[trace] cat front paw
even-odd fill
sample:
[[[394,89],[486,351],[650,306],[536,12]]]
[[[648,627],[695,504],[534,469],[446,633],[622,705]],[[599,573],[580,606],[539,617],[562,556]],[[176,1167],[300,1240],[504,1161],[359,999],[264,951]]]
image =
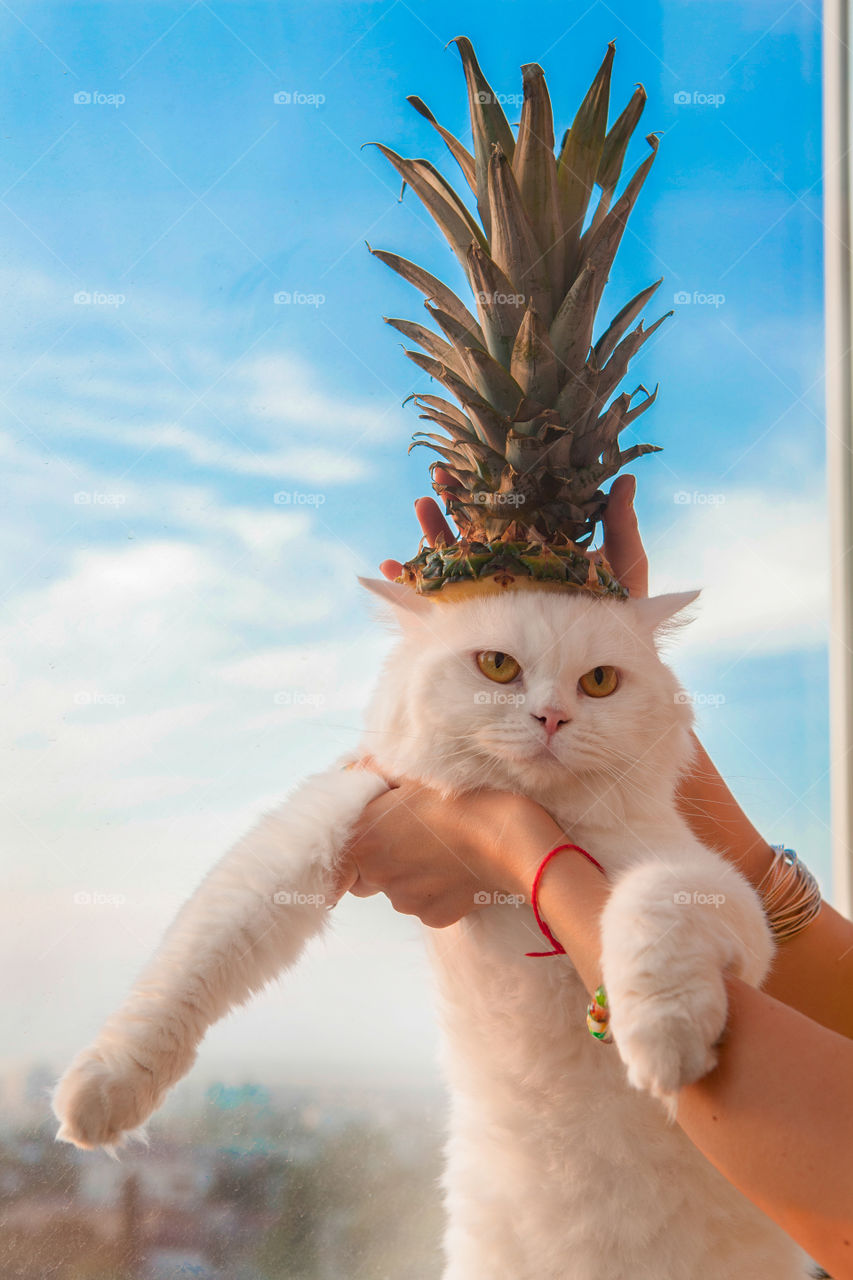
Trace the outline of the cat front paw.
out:
[[[632,983],[624,983],[616,977],[611,981],[617,998],[611,997],[611,1029],[631,1085],[651,1094],[666,1104],[673,1115],[675,1097],[681,1088],[702,1078],[717,1065],[717,1046],[725,1026],[727,1014],[727,997],[722,973],[704,975],[691,985],[691,990],[642,997],[631,991]]]
[[[677,1091],[707,1074],[717,1063],[718,1045],[726,1025],[728,1001],[725,979],[729,973],[757,986],[767,971],[773,954],[773,941],[757,894],[738,872],[709,851],[698,848],[669,864],[662,859],[639,865],[628,871],[615,887],[602,916],[602,971],[609,1002],[611,1031],[630,1083],[664,1101],[673,1116]]]
[[[117,1144],[127,1135],[141,1126],[158,1105],[161,1095],[153,1074],[129,1055],[113,1050],[100,1049],[95,1045],[79,1054],[59,1081],[52,1099],[54,1113],[61,1123],[56,1138],[87,1150]]]

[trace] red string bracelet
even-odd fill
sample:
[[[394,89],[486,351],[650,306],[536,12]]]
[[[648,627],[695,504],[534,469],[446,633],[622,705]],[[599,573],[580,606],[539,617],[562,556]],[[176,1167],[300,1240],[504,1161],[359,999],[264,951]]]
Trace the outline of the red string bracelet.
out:
[[[536,952],[524,953],[529,957],[539,958],[566,954],[565,949],[562,945],[554,936],[540,913],[538,903],[538,893],[541,880],[545,870],[550,860],[562,851],[571,850],[577,851],[597,868],[602,874],[606,876],[604,869],[598,861],[584,849],[574,843],[563,843],[550,850],[544,857],[537,870],[533,883],[531,893],[531,904],[537,924],[545,937],[555,949],[547,952]]]

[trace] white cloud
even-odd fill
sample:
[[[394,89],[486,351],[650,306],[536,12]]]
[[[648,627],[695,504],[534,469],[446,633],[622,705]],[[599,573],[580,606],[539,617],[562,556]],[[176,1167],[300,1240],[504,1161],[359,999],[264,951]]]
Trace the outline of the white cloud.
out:
[[[802,485],[794,489],[720,486],[717,494],[702,488],[679,490],[689,501],[677,502],[661,493],[648,543],[653,593],[702,587],[694,623],[679,636],[679,647],[694,656],[704,651],[763,652],[783,653],[826,645],[829,632],[829,540],[823,476],[817,479],[812,471],[802,473]]]
[[[164,452],[223,476],[263,476],[322,488],[361,481],[373,473],[369,450],[395,439],[406,440],[409,431],[398,403],[379,408],[364,397],[333,388],[330,373],[291,350],[234,349],[233,333],[240,330],[239,316],[209,316],[184,299],[179,308],[166,309],[161,299],[134,294],[132,307],[76,307],[67,287],[39,273],[0,273],[16,300],[15,308],[0,317],[1,354],[0,375],[6,388],[2,396],[12,437],[30,434],[74,465],[86,442],[99,442],[135,456]],[[274,331],[267,342],[274,348]]]

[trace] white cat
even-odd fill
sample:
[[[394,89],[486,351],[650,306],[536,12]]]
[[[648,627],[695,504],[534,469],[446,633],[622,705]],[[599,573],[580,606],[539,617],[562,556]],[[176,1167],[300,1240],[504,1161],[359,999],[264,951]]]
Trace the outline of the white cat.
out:
[[[730,864],[696,840],[674,805],[675,783],[690,758],[691,708],[656,645],[697,593],[624,601],[541,591],[436,604],[395,583],[364,584],[390,602],[400,636],[369,709],[362,747],[386,774],[419,779],[449,795],[484,786],[524,793],[544,806],[574,841],[594,854],[614,885],[602,920],[602,977],[609,996],[614,1044],[600,1044],[585,1029],[587,994],[568,957],[533,959],[524,953],[545,948],[529,906],[488,905],[448,929],[427,931],[439,986],[452,1114],[445,1182],[448,1216],[446,1280],[804,1280],[811,1272],[806,1254],[714,1170],[667,1114],[678,1088],[710,1070],[726,1019],[725,972],[758,985],[771,965],[772,940],[756,892]],[[113,1144],[142,1124],[191,1065],[207,1027],[295,962],[308,939],[324,928],[335,865],[363,806],[386,787],[373,772],[341,769],[342,762],[305,782],[222,858],[181,911],[126,1001],[62,1077],[53,1096],[61,1137],[84,1147]],[[512,684],[494,684],[475,661],[486,650],[513,656],[521,667]],[[607,697],[587,696],[578,679],[605,665],[617,669],[618,687]],[[539,719],[555,707],[563,724],[550,735]]]

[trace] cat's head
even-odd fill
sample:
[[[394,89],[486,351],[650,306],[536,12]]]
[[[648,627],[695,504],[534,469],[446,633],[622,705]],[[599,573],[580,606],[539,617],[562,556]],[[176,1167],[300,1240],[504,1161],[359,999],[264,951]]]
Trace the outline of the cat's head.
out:
[[[396,709],[401,731],[431,759],[443,758],[448,771],[457,770],[462,785],[511,786],[528,791],[557,783],[560,778],[598,775],[603,782],[632,769],[635,781],[671,764],[674,749],[682,753],[692,711],[675,677],[658,655],[661,638],[686,619],[682,611],[698,597],[698,591],[623,601],[570,592],[524,591],[441,604],[418,596],[409,587],[380,580],[360,580],[388,604],[402,638],[385,671],[384,707]]]

